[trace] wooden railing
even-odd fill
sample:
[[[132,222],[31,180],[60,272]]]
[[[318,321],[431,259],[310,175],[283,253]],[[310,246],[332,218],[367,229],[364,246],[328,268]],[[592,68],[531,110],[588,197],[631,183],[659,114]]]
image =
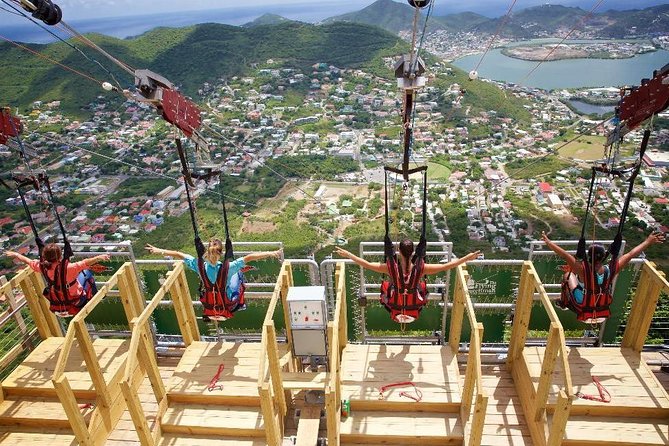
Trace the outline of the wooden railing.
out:
[[[562,440],[574,395],[564,333],[561,323],[532,263],[526,260],[523,265],[515,310],[507,363],[510,367],[523,407],[533,439],[538,444],[559,445]],[[527,337],[532,308],[535,298],[535,292],[550,320],[550,327],[537,388],[535,389],[526,359],[523,353]],[[559,359],[561,363],[564,379],[563,387],[558,394],[557,402],[547,437],[544,427],[546,423],[546,408],[556,363]]]
[[[621,345],[622,348],[630,348],[638,353],[642,350],[651,325],[652,319],[656,309],[659,298],[662,293],[669,294],[669,284],[663,272],[657,270],[654,263],[645,260],[643,264],[641,274],[638,281],[637,289],[633,298],[631,310],[630,314],[627,320],[626,326]]]
[[[345,275],[345,265],[343,261],[336,264],[335,275],[335,284],[336,302],[333,320],[328,323],[329,357],[329,374],[325,392],[328,445],[338,446],[340,442],[340,432],[342,395],[341,390],[341,355],[348,341],[347,334],[347,301]]]
[[[132,335],[126,361],[124,375],[119,383],[125,399],[139,439],[143,446],[152,446],[159,443],[162,434],[159,421],[167,409],[168,404],[166,391],[158,368],[154,345],[150,327],[150,317],[167,294],[171,296],[176,314],[183,310],[182,304],[187,303],[190,307],[190,300],[183,262],[176,262],[173,270],[168,272],[165,281],[141,314],[130,321]],[[157,405],[153,430],[149,425],[148,418],[139,399],[138,390],[145,376],[149,378]],[[182,328],[182,332],[188,334],[183,338],[189,345],[193,338],[193,334],[187,322]]]
[[[107,383],[105,379],[94,349],[93,342],[86,326],[85,319],[107,295],[111,290],[118,288],[125,313],[128,321],[132,320],[140,313],[144,303],[133,265],[128,262],[121,267],[86,305],[70,322],[52,378],[53,383],[79,445],[96,445],[103,444],[107,436],[125,409],[125,405],[119,399],[121,393],[117,383]],[[65,372],[66,365],[76,342],[86,365],[86,369],[90,376],[97,396],[96,403],[89,424],[87,425],[77,403],[76,397]],[[127,357],[118,359],[126,361]]]
[[[283,441],[283,421],[287,411],[287,404],[281,375],[282,367],[273,317],[279,300],[281,299],[284,313],[284,320],[288,321],[288,312],[286,301],[288,290],[293,284],[292,269],[290,262],[285,261],[282,265],[267,311],[262,328],[262,343],[260,360],[259,364],[258,389],[266,434],[267,444],[271,446],[280,446]],[[286,334],[290,344],[292,337],[289,324],[286,323]],[[288,363],[294,366],[293,359],[289,357]]]
[[[449,336],[449,344],[455,356],[458,352],[465,313],[470,327],[470,338],[465,377],[461,399],[460,415],[464,425],[471,419],[471,428],[466,439],[466,445],[480,445],[488,401],[488,397],[484,392],[482,379],[481,356],[481,348],[483,333],[483,324],[477,322],[467,286],[469,275],[463,266],[459,266],[456,270],[456,280]]]
[[[6,374],[10,366],[15,363],[20,356],[32,350],[39,342],[39,338],[44,339],[48,337],[63,336],[55,316],[48,309],[48,305],[42,296],[43,282],[40,274],[26,267],[9,281],[4,276],[0,276],[0,299],[4,304],[5,310],[0,313],[0,329],[4,334],[2,341],[2,347],[6,352],[0,359],[0,374]],[[32,311],[30,316],[24,315],[23,309],[27,307]]]

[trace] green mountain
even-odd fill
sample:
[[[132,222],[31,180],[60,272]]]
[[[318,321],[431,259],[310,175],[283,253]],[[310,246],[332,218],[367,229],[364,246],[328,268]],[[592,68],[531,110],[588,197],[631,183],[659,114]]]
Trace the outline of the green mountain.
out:
[[[600,36],[605,37],[613,38],[628,37],[638,35],[666,35],[669,31],[669,5],[665,4],[640,10],[620,12],[609,12],[608,16],[613,23],[605,27],[600,32]]]
[[[270,13],[265,13],[254,20],[243,25],[242,26],[246,28],[250,28],[258,26],[270,25],[274,25],[282,23],[290,20],[282,16]]]
[[[501,28],[501,34],[506,37],[524,39],[553,36],[559,32],[563,33],[571,29],[575,24],[579,24],[589,12],[577,7],[569,7],[558,5],[544,4],[544,5],[515,10]],[[669,28],[669,5],[662,5],[639,10],[595,12],[587,20],[585,28],[597,37],[616,38],[635,36],[654,36],[666,33]],[[414,9],[404,2],[400,3],[392,0],[379,0],[369,6],[358,11],[325,19],[324,23],[347,22],[362,23],[381,27],[393,33],[413,29]],[[444,16],[431,16],[427,27],[431,31],[442,29],[456,32],[464,31],[493,34],[499,30],[504,17],[492,19],[472,12],[466,12]]]
[[[111,54],[134,67],[150,69],[161,74],[182,88],[186,94],[193,95],[204,82],[211,82],[219,78],[242,74],[254,63],[263,62],[270,58],[284,60],[286,65],[305,69],[316,62],[324,62],[342,67],[357,67],[372,63],[378,56],[396,54],[401,43],[397,37],[378,28],[349,23],[336,23],[323,26],[287,21],[277,25],[246,28],[215,24],[206,24],[178,29],[166,28],[155,29],[138,37],[124,40],[98,35],[90,35],[91,39]],[[66,111],[75,112],[103,92],[99,85],[6,43],[0,45],[0,78],[5,79],[0,84],[0,95],[4,105],[25,106],[36,100],[61,100]],[[47,45],[29,44],[28,47],[62,64],[92,76],[101,81],[111,81],[110,77],[97,65],[61,42]],[[134,80],[125,72],[121,71],[100,55],[85,51],[108,67],[124,88],[130,86]]]
[[[348,22],[366,24],[380,27],[394,33],[398,33],[400,31],[412,29],[414,18],[414,9],[405,3],[399,3],[392,0],[377,0],[377,1],[359,11],[354,12],[332,17],[325,20],[324,23]],[[431,24],[430,29],[434,30],[443,26],[435,21]]]

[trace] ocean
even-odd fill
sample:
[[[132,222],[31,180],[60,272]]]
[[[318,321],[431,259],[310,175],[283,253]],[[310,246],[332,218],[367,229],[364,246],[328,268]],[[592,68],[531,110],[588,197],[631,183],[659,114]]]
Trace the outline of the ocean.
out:
[[[362,7],[360,3],[354,2],[328,1],[320,1],[316,3],[305,3],[250,7],[236,7],[217,9],[154,14],[68,21],[69,24],[82,33],[94,32],[120,38],[126,38],[139,35],[157,27],[183,27],[201,23],[219,23],[239,26],[249,22],[266,13],[273,13],[289,19],[315,23],[330,17],[357,10]],[[47,43],[54,42],[55,38],[28,20],[13,16],[6,12],[0,11],[0,33],[5,36],[15,41],[35,43]],[[52,27],[51,31],[58,31]]]

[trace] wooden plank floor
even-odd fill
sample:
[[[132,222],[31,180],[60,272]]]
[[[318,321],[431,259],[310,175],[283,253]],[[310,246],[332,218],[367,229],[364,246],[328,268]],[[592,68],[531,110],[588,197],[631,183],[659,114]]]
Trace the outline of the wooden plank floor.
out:
[[[524,417],[510,375],[503,364],[495,365],[484,364],[482,368],[483,374],[483,383],[489,399],[482,444],[486,446],[533,446],[529,434],[524,425]],[[67,432],[37,433],[17,433],[5,427],[0,430],[0,444],[42,444],[50,446],[75,444],[73,435]],[[139,446],[140,444],[129,414],[125,412],[106,444],[112,446]],[[149,380],[145,379],[139,390],[140,398],[151,427],[155,419],[156,406]],[[246,439],[240,440],[201,436],[196,444],[243,445],[254,446],[264,444],[264,440],[254,440]],[[159,358],[159,365],[164,382],[168,382],[177,368],[180,358]],[[178,435],[167,435],[163,444],[178,445],[194,444],[192,440]],[[662,372],[658,366],[650,367],[665,389],[669,390],[669,373]],[[644,360],[664,359],[659,353],[643,353]],[[460,364],[460,377],[464,377],[465,365]],[[292,444],[288,439],[285,444]]]
[[[52,337],[43,341],[28,356],[2,383],[3,388],[13,392],[25,394],[43,394],[42,390],[53,389],[52,378],[55,367],[59,357],[64,337]],[[92,343],[95,350],[106,381],[110,382],[124,360],[128,345],[128,341],[109,339],[97,339]],[[84,392],[93,390],[93,385],[77,342],[75,342],[70,353],[65,370],[65,374],[75,392],[79,391]],[[91,397],[95,397],[94,391]]]
[[[422,393],[422,404],[460,403],[460,394],[459,373],[456,359],[449,346],[419,345],[370,345],[348,344],[345,349],[342,358],[342,397],[351,401],[351,409],[364,403],[370,404],[379,403],[379,389],[387,384],[412,381]],[[390,389],[384,393],[384,402],[399,403],[414,403],[399,394],[403,391],[413,394],[413,387]]]
[[[611,402],[607,404],[583,399],[574,399],[572,411],[596,410],[600,406],[612,410],[619,407],[621,411],[631,408],[638,409],[644,408],[665,410],[669,411],[669,398],[666,391],[655,378],[652,371],[632,351],[622,351],[618,348],[568,348],[568,357],[573,383],[574,392],[582,392],[586,394],[598,395],[598,391],[591,378],[596,376],[611,395]],[[537,347],[525,348],[524,354],[536,389],[545,348]],[[553,383],[549,395],[549,405],[554,405],[560,388],[564,380],[564,373],[559,360],[553,376]]]
[[[532,441],[524,417],[520,400],[516,391],[512,377],[505,364],[482,364],[483,385],[485,392],[488,397],[488,402],[481,446],[532,446]],[[460,374],[463,381],[467,364],[460,364]]]
[[[194,401],[199,398],[236,397],[239,405],[246,405],[244,399],[259,401],[257,385],[259,360],[261,353],[261,343],[244,343],[222,342],[217,343],[199,342],[194,342],[187,348],[166,387],[172,401]],[[207,390],[210,384],[217,373],[221,364],[223,367],[218,380],[219,387],[212,391]],[[280,344],[280,356],[286,352],[286,344]]]

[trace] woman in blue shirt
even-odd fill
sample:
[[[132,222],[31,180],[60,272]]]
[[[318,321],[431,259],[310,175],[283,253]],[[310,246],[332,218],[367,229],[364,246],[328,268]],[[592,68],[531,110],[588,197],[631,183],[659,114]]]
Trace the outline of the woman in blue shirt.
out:
[[[282,249],[274,251],[250,253],[229,263],[229,267],[226,286],[226,291],[229,298],[234,300],[239,286],[237,282],[238,278],[238,273],[250,262],[272,257],[280,259],[282,255]],[[224,246],[223,242],[219,239],[215,238],[210,240],[206,251],[203,257],[205,261],[205,269],[210,282],[215,283],[219,271],[222,265],[221,258],[223,254]],[[197,258],[183,252],[158,248],[149,244],[144,247],[153,254],[168,256],[183,260],[186,266],[190,269],[199,273]]]

